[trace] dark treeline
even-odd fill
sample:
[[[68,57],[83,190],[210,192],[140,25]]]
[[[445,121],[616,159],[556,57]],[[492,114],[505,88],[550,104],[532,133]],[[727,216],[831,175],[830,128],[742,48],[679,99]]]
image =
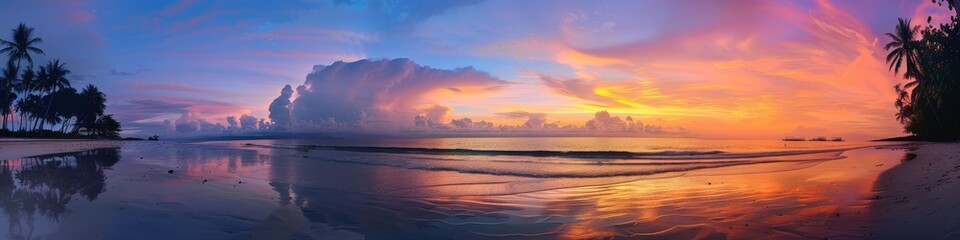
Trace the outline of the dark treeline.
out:
[[[893,32],[885,34],[892,40],[884,48],[890,52],[886,59],[892,71],[897,74],[902,73],[906,83],[898,84],[894,87],[898,95],[895,104],[898,110],[896,117],[904,126],[904,131],[911,134],[920,140],[947,141],[960,140],[960,27],[958,27],[958,16],[951,16],[951,20],[936,27],[930,23],[932,18],[928,17],[924,27],[914,26],[910,19],[900,19]],[[956,8],[957,0],[931,0],[935,3],[948,8],[952,11],[959,12]]]
[[[46,54],[39,46],[43,40],[33,35],[34,29],[22,23],[12,30],[11,39],[0,39],[0,54],[5,54],[9,57],[0,75],[0,115],[2,115],[2,128],[0,128],[0,136],[75,137],[79,136],[117,138],[121,130],[120,123],[113,119],[112,115],[105,115],[106,96],[93,85],[87,85],[80,90],[74,89],[68,78],[71,72],[59,59],[52,60],[38,67],[34,66],[34,56]]]

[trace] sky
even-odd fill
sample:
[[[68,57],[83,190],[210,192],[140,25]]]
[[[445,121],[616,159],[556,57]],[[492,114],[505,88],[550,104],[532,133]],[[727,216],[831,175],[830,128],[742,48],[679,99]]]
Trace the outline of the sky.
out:
[[[59,57],[73,73],[69,78],[75,86],[94,84],[107,94],[107,111],[123,123],[124,135],[222,133],[229,130],[324,131],[351,129],[359,131],[420,131],[567,132],[620,129],[637,135],[675,135],[715,138],[777,138],[789,135],[812,137],[820,135],[864,139],[903,135],[895,116],[893,85],[903,81],[887,70],[883,47],[899,16],[913,18],[918,25],[931,15],[935,22],[949,17],[949,11],[926,0],[844,1],[473,1],[95,1],[5,1],[0,9],[0,28],[14,28],[20,21],[36,28],[35,34],[43,38],[41,62]],[[9,39],[8,32],[0,31],[0,38]]]

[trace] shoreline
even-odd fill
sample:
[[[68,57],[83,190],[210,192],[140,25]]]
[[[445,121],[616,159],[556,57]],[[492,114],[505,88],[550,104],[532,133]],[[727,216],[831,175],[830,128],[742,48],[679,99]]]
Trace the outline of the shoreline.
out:
[[[695,170],[662,178],[646,176],[622,178],[615,182],[613,178],[587,179],[552,179],[545,181],[529,178],[467,174],[445,171],[426,171],[319,161],[303,161],[305,154],[291,150],[261,149],[189,143],[142,142],[90,140],[0,140],[0,160],[109,148],[122,148],[121,162],[105,172],[109,178],[125,180],[107,183],[110,189],[100,200],[71,205],[82,217],[113,213],[118,218],[136,218],[153,214],[170,214],[183,221],[230,221],[220,215],[186,216],[176,215],[207,208],[221,209],[220,205],[205,202],[212,199],[248,199],[228,205],[230,209],[248,209],[254,212],[244,218],[259,219],[276,210],[306,221],[315,213],[345,214],[343,222],[332,221],[332,225],[352,223],[353,219],[377,222],[399,221],[409,224],[421,224],[416,217],[433,216],[428,222],[449,220],[457,212],[427,213],[418,212],[420,208],[450,207],[482,212],[516,208],[552,212],[556,215],[571,217],[579,213],[597,214],[598,218],[566,222],[551,219],[562,226],[554,234],[601,234],[571,236],[590,237],[616,236],[605,222],[613,220],[639,223],[615,228],[642,232],[667,230],[733,237],[787,236],[873,238],[958,238],[960,226],[951,221],[934,222],[938,219],[953,219],[960,211],[960,204],[951,198],[960,194],[960,144],[938,143],[909,143],[850,149],[843,153],[845,158],[809,164],[773,163],[793,166],[771,173],[772,165]],[[392,212],[408,213],[410,218],[375,218],[354,212],[365,212],[371,216],[380,216],[384,211],[366,208],[371,204]],[[528,225],[504,226],[519,231],[541,224],[522,215],[508,215]],[[567,232],[573,226],[596,224],[599,232]],[[224,236],[211,226],[181,230]],[[250,231],[247,223],[219,229],[232,232]],[[286,205],[305,200],[325,204],[297,206]],[[472,195],[499,189],[514,194]],[[152,213],[123,213],[127,207]],[[156,202],[170,194],[184,198]],[[81,228],[55,234],[86,233]],[[691,224],[707,224],[697,228],[676,227]],[[86,211],[84,206],[99,206],[97,211]],[[337,234],[368,233],[338,230]],[[173,227],[154,222],[160,230]],[[470,217],[477,222],[487,220],[481,216]],[[537,191],[521,191],[527,184]],[[372,224],[353,227],[376,229]],[[289,223],[269,223],[288,228]],[[202,206],[182,209],[171,206]],[[745,204],[733,204],[743,200],[754,200]],[[339,189],[339,197],[328,196]],[[274,229],[267,232],[285,235]],[[508,202],[527,202],[514,205]],[[119,235],[135,233],[123,231]]]
[[[0,139],[0,160],[8,160],[52,154],[75,152],[105,148],[117,148],[123,146],[124,141],[118,140],[91,140],[69,139],[27,139],[18,138],[14,139]]]
[[[956,199],[960,194],[960,143],[924,143],[913,145],[904,145],[903,148],[907,150],[903,160],[897,165],[881,174],[875,183],[874,188],[877,193],[870,206],[879,214],[875,221],[879,238],[888,239],[960,239],[960,223],[941,220],[956,219],[960,213],[960,202]]]

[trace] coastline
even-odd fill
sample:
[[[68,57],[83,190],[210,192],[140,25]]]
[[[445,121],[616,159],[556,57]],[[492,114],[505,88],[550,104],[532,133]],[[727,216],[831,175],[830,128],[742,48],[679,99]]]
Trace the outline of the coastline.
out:
[[[148,229],[158,236],[208,236],[214,238],[233,238],[241,235],[273,234],[277,237],[301,234],[320,236],[354,236],[359,233],[400,231],[379,226],[385,222],[395,222],[399,226],[426,224],[461,230],[458,221],[477,221],[476,226],[499,226],[505,229],[529,230],[531,226],[557,229],[543,236],[582,238],[619,236],[617,231],[664,236],[710,235],[743,238],[770,236],[788,237],[909,238],[957,238],[959,228],[950,221],[934,222],[934,219],[953,219],[960,211],[960,206],[950,198],[960,192],[960,145],[941,143],[910,143],[894,146],[888,145],[845,151],[847,158],[783,168],[779,172],[766,165],[699,170],[644,179],[597,181],[598,185],[582,184],[592,179],[557,179],[546,181],[528,178],[465,174],[447,171],[426,171],[309,160],[304,153],[286,149],[266,149],[145,141],[134,142],[89,140],[8,140],[0,140],[0,159],[5,160],[41,155],[82,151],[101,148],[123,148],[120,162],[104,172],[108,178],[123,180],[105,183],[109,189],[97,200],[75,202],[66,207],[76,210],[74,217],[63,219],[66,225],[106,214],[114,217],[93,222],[91,227],[69,226],[64,230],[51,229],[51,236],[88,236],[88,229],[113,228],[112,222],[139,219],[146,216],[169,215],[175,222],[152,220],[125,227],[132,229]],[[480,214],[475,216],[463,212],[493,212],[529,225],[503,225]],[[499,188],[519,193],[500,195],[473,195]],[[549,217],[508,213],[518,211],[545,211]],[[527,185],[557,186],[530,192],[521,191]],[[143,233],[118,230],[110,236],[125,237]],[[239,216],[250,221],[232,223],[233,212],[245,209]],[[370,193],[391,189],[397,196],[381,196]],[[897,160],[904,152],[918,156],[908,161]],[[617,232],[608,224],[612,221],[636,224],[616,225]],[[170,232],[178,226],[202,226]],[[424,212],[420,209],[447,209],[440,212]],[[242,199],[227,204],[218,199]],[[208,211],[203,215],[187,214],[196,211]],[[575,216],[592,216],[571,222]]]
[[[960,202],[956,198],[960,193],[960,143],[927,143],[916,145],[907,145],[903,146],[907,151],[904,160],[878,177],[874,187],[878,194],[873,200],[871,206],[878,214],[876,224],[878,236],[883,239],[960,239],[960,225],[955,221],[943,221],[960,217]]]
[[[10,160],[20,158],[51,154],[74,152],[104,148],[115,148],[120,147],[125,143],[120,140],[89,140],[67,139],[33,139],[11,138],[0,138],[0,160]]]

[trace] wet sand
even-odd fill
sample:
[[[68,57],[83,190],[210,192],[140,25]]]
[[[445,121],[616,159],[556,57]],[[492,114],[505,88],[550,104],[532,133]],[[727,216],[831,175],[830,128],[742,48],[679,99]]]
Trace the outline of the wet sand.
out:
[[[915,158],[908,157],[901,163],[880,175],[875,186],[878,192],[874,199],[872,208],[879,213],[876,219],[878,234],[883,239],[960,239],[960,191],[960,143],[940,143],[905,147],[909,154],[915,154]]]
[[[125,142],[112,140],[69,140],[47,139],[32,139],[0,138],[0,160],[14,159],[18,158],[56,153],[71,152],[101,148],[111,148],[120,146]]]
[[[537,178],[408,169],[322,161],[316,156],[295,150],[227,147],[166,142],[88,143],[48,142],[16,145],[0,142],[6,160],[0,173],[0,227],[0,236],[11,238],[130,239],[194,239],[436,239],[440,238],[573,239],[608,238],[716,239],[731,238],[789,239],[796,238],[836,239],[907,238],[956,238],[958,222],[956,196],[960,196],[960,156],[960,144],[912,145],[917,158],[901,163],[907,149],[858,149],[844,152],[841,159],[802,163],[780,163],[737,166],[637,177],[575,178]],[[83,150],[99,146],[107,149],[33,157],[42,149],[64,152]],[[8,148],[29,146],[30,151],[7,153]]]

